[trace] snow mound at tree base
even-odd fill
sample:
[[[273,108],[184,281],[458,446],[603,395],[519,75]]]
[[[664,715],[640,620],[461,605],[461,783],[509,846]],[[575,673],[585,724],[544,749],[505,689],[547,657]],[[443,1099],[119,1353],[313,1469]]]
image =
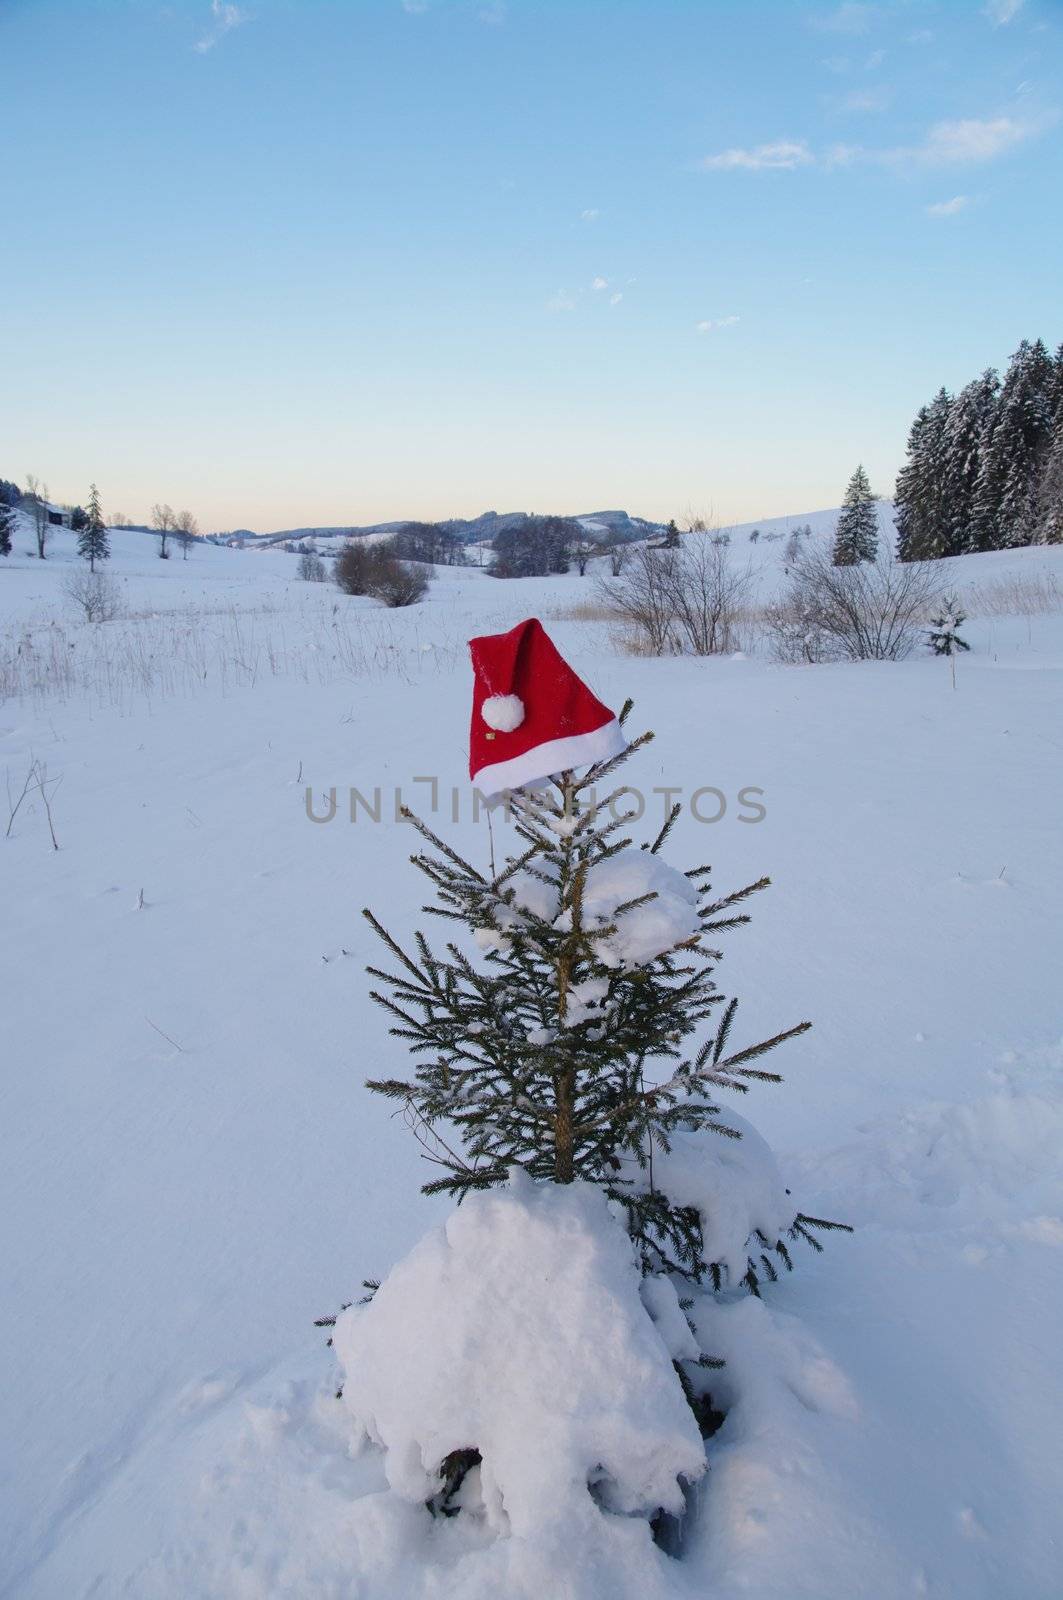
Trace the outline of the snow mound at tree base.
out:
[[[602,1516],[587,1486],[610,1511],[641,1516],[684,1509],[680,1479],[693,1481],[705,1470],[704,1448],[665,1343],[640,1299],[640,1279],[629,1239],[601,1193],[589,1184],[538,1184],[516,1171],[506,1188],[472,1195],[393,1270],[369,1304],[345,1311],[336,1324],[333,1342],[344,1373],[344,1401],[360,1434],[383,1447],[388,1483],[403,1500],[423,1503],[440,1489],[439,1464],[454,1450],[477,1448],[483,1521],[493,1531],[540,1539],[577,1526],[590,1537]]]

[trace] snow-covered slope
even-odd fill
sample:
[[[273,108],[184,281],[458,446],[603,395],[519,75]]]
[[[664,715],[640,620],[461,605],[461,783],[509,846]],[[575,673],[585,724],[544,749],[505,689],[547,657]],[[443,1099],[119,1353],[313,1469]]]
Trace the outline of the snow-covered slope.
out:
[[[577,577],[500,585],[477,571],[441,571],[425,605],[390,615],[294,578],[294,557],[202,547],[162,564],[143,535],[114,533],[111,566],[129,616],[94,630],[75,622],[61,586],[74,564],[72,536],[57,532],[45,564],[17,551],[0,565],[0,654],[50,649],[64,690],[0,701],[0,760],[15,800],[33,760],[45,767],[58,852],[38,793],[29,795],[0,846],[4,1075],[0,1113],[0,1595],[24,1600],[153,1600],[576,1596],[844,1600],[925,1594],[948,1600],[1054,1600],[1063,1589],[1057,1519],[1063,1488],[1058,1330],[1063,1320],[1063,1032],[1059,1007],[1063,622],[1059,614],[973,617],[954,692],[943,661],[791,668],[757,658],[640,660],[614,655],[608,625],[552,618],[589,592]],[[364,903],[386,908],[391,926],[414,925],[422,897],[394,792],[427,812],[439,778],[438,825],[460,850],[486,857],[485,826],[473,820],[464,771],[469,686],[463,641],[536,612],[609,704],[630,693],[657,742],[627,769],[656,820],[664,786],[719,789],[727,807],[714,825],[684,810],[668,852],[679,866],[712,859],[722,886],[772,874],[750,927],[728,937],[725,970],[747,1039],[808,1016],[816,1026],[777,1060],[787,1082],[755,1090],[748,1108],[807,1210],[857,1225],[765,1295],[713,1308],[729,1417],[712,1442],[698,1518],[680,1561],[631,1532],[618,1572],[572,1562],[565,1588],[531,1556],[500,1586],[491,1541],[388,1500],[378,1458],[352,1457],[331,1354],[311,1324],[388,1268],[446,1209],[416,1193],[425,1169],[409,1133],[361,1083],[397,1062],[397,1046],[366,999]],[[1063,573],[1063,552],[1039,549],[949,562],[949,582],[969,591]],[[381,821],[350,820],[350,787],[381,794]],[[760,789],[765,818],[751,826],[737,795]],[[767,576],[784,543],[751,547]]]

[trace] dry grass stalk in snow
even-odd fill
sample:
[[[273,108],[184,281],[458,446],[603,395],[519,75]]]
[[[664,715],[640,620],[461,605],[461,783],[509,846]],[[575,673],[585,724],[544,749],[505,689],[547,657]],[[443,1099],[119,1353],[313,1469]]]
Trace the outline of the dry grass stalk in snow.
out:
[[[602,600],[589,600],[554,607],[542,613],[554,620],[584,622],[610,622],[615,620],[616,612],[612,605]]]
[[[388,619],[334,602],[316,584],[301,592],[301,603],[282,613],[271,608],[183,609],[123,617],[106,627],[46,619],[0,633],[0,701],[89,695],[99,703],[122,709],[138,698],[170,698],[212,687],[226,693],[254,686],[260,679],[285,678],[322,685],[354,679],[395,677],[408,682],[456,661],[456,646],[423,642],[417,629],[397,630]]]
[[[9,815],[4,838],[10,838],[17,817],[24,803],[31,794],[35,793],[39,795],[44,808],[54,850],[59,850],[51,804],[52,797],[62,781],[61,777],[49,779],[46,765],[34,758],[31,762],[21,788],[16,794],[8,774],[6,782]]]
[[[1020,616],[1053,615],[1063,612],[1063,585],[1055,572],[1009,576],[971,585],[963,591],[963,604],[968,616]]]

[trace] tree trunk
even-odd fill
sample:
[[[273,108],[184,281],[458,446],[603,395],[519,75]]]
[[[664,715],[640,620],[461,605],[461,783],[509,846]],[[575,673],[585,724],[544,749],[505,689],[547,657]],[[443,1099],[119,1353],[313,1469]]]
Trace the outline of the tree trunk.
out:
[[[557,1082],[557,1109],[555,1119],[555,1139],[554,1182],[561,1184],[571,1183],[574,1179],[573,1116],[574,1082],[573,1069],[569,1068],[562,1073]]]

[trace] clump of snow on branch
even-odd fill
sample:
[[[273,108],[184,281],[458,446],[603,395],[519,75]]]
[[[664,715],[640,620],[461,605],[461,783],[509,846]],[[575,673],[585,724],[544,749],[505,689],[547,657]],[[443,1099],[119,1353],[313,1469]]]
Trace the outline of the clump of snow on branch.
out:
[[[439,1466],[452,1451],[478,1449],[482,1515],[493,1530],[526,1537],[559,1524],[592,1526],[601,1517],[588,1486],[610,1510],[627,1514],[683,1509],[681,1478],[695,1480],[705,1468],[703,1445],[670,1359],[677,1334],[675,1292],[665,1281],[644,1306],[632,1246],[601,1192],[589,1184],[541,1185],[515,1171],[508,1187],[473,1194],[394,1269],[368,1305],[349,1309],[337,1321],[333,1342],[344,1372],[343,1399],[361,1432],[383,1449],[386,1475],[393,1491],[410,1502],[424,1502],[440,1489]]]
[[[627,849],[592,865],[588,872],[583,894],[583,919],[586,927],[616,925],[616,932],[597,942],[597,953],[604,966],[630,969],[647,963],[697,934],[699,927],[696,887],[685,875],[648,851]],[[618,908],[649,894],[655,898],[617,914]]]
[[[582,894],[582,921],[589,934],[596,928],[603,930],[595,942],[596,953],[603,966],[616,970],[638,968],[695,936],[699,929],[697,890],[694,884],[682,873],[648,851],[630,848],[592,864],[587,873]],[[497,928],[480,928],[473,933],[477,944],[484,951],[505,949],[510,936],[533,918],[562,928],[571,924],[572,909],[559,912],[559,886],[539,873],[521,869],[506,884],[512,900],[496,909]],[[601,993],[585,999],[601,1000]],[[585,1020],[586,1012],[575,1019]]]
[[[728,1138],[708,1129],[670,1134],[668,1151],[656,1145],[652,1152],[652,1168],[640,1169],[628,1162],[635,1187],[643,1190],[651,1185],[674,1205],[696,1209],[703,1229],[704,1259],[726,1269],[728,1281],[737,1286],[747,1271],[750,1238],[759,1233],[771,1242],[784,1237],[795,1213],[772,1150],[751,1123],[729,1110],[721,1120],[740,1137]]]

